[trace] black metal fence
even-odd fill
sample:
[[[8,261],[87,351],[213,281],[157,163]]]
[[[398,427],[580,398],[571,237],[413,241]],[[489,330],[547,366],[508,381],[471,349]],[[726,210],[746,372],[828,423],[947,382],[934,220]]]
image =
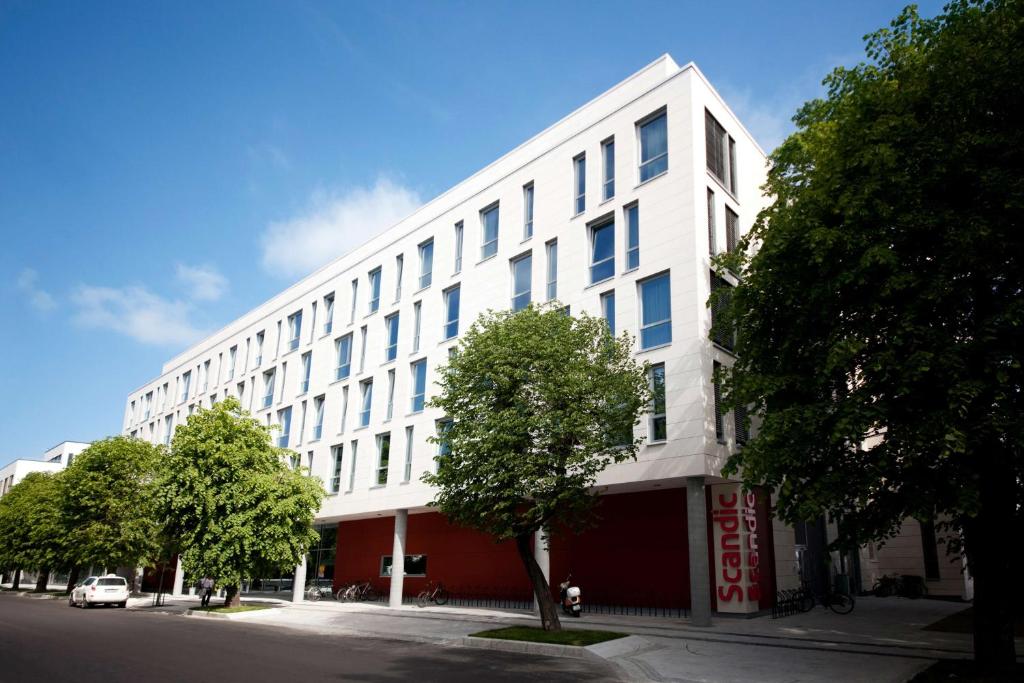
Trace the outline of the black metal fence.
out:
[[[777,592],[774,606],[772,608],[772,618],[774,619],[789,616],[803,611],[801,606],[807,598],[807,593],[806,589],[801,587],[796,589],[782,590]]]

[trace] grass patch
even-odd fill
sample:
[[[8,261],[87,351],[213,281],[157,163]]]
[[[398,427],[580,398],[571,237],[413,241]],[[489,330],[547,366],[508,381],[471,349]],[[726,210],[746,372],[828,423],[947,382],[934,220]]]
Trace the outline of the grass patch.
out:
[[[546,631],[541,628],[520,626],[514,626],[505,628],[482,631],[470,635],[475,637],[577,646],[583,647],[624,637],[627,635],[615,632],[592,630],[576,630]]]
[[[974,662],[969,660],[943,660],[934,664],[911,679],[910,683],[1001,683],[1024,680],[1024,664],[1019,663],[1012,668],[998,672],[990,672],[986,673],[979,671]]]
[[[244,604],[239,606],[227,607],[222,605],[205,607],[193,608],[193,611],[214,612],[224,614],[263,610],[273,608],[273,605],[263,604]]]

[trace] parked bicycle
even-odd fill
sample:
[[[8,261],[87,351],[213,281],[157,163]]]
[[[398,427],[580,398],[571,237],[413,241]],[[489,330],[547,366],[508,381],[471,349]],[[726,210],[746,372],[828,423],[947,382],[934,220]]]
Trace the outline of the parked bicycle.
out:
[[[417,606],[421,608],[425,607],[432,602],[438,605],[442,605],[446,604],[449,598],[449,594],[442,583],[432,583],[428,584],[427,588],[419,593],[417,597]]]
[[[849,592],[835,590],[830,584],[823,594],[816,594],[811,588],[809,583],[805,581],[802,586],[801,593],[797,600],[801,612],[809,612],[814,606],[816,602],[838,614],[844,615],[851,613],[855,606],[855,599]]]
[[[915,575],[883,575],[876,580],[872,588],[872,594],[877,597],[889,597],[894,595],[911,599],[917,599],[927,596],[928,592],[927,586],[923,577]]]
[[[336,600],[341,601],[374,601],[378,600],[379,596],[369,581],[352,584],[339,590],[336,595]]]

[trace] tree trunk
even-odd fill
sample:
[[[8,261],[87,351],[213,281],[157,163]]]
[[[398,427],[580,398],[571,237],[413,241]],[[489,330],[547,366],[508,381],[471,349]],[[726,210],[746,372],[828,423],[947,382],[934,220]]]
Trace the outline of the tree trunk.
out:
[[[1007,528],[1016,529],[1015,486],[1016,480],[1012,473],[1007,476],[996,469],[982,475],[979,515],[964,521],[964,537],[969,570],[974,580],[974,642],[975,662],[984,669],[996,670],[1002,667],[1013,667],[1016,661],[1014,637],[1014,609],[1017,578],[1013,566],[1012,541],[1005,536]]]
[[[227,586],[225,590],[225,607],[237,607],[241,605],[241,601],[240,597],[239,588],[236,584],[231,586]]]
[[[77,583],[80,575],[80,568],[77,564],[71,568],[66,589],[65,590],[65,595],[70,594],[73,589]]]
[[[516,543],[519,554],[529,577],[539,608],[543,629],[547,631],[560,631],[561,627],[556,606],[551,594],[550,588],[533,554],[533,536],[531,532],[516,537]]]
[[[21,573],[21,569],[19,568],[15,570],[13,579],[12,584],[12,591],[16,591],[19,590],[20,584]]]
[[[34,592],[38,593],[42,593],[46,591],[48,587],[49,572],[50,572],[49,568],[44,567],[39,569],[38,572],[36,584]]]

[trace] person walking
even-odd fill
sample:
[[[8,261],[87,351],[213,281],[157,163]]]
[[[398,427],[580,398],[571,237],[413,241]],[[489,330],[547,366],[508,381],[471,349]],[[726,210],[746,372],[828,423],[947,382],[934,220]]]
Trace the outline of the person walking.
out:
[[[205,576],[200,581],[201,592],[202,590],[201,606],[208,607],[211,599],[214,582],[211,577]]]

